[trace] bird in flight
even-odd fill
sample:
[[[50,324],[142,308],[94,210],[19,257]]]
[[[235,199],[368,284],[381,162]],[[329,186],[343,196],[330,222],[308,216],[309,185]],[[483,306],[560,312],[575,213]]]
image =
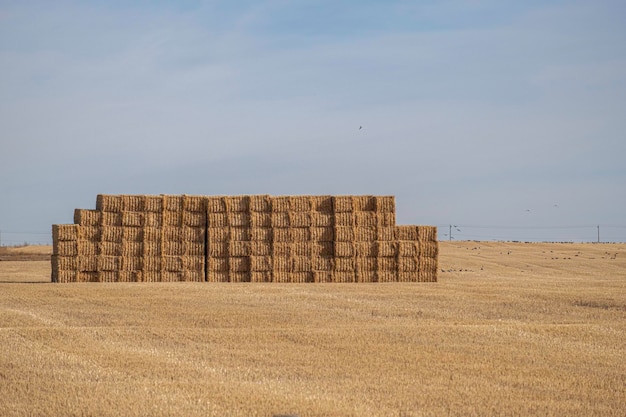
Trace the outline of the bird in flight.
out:
[[[359,130],[363,129],[362,128],[362,126],[359,126]]]

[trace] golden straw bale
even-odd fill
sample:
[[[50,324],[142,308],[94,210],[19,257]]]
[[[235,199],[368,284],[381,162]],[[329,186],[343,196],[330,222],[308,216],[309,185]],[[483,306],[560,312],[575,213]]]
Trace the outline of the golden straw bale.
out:
[[[282,283],[289,283],[291,278],[290,274],[291,274],[289,271],[275,270],[273,271],[272,272],[272,276],[273,282]]]
[[[419,279],[417,271],[399,271],[397,275],[398,277],[398,282],[418,282]]]
[[[289,210],[292,212],[310,212],[312,208],[311,196],[302,195],[298,196],[289,196]]]
[[[289,197],[287,196],[275,196],[271,197],[271,202],[272,212],[276,213],[277,212],[287,212],[290,210]]]
[[[229,256],[234,257],[251,256],[251,241],[229,241]]]
[[[250,224],[252,228],[261,227],[272,227],[272,212],[250,212]]]
[[[202,227],[193,227],[183,227],[181,231],[182,242],[193,242],[197,243],[206,241],[206,228]]]
[[[436,258],[438,257],[439,249],[439,245],[437,241],[420,241],[420,256],[432,258]]]
[[[289,242],[274,242],[273,245],[273,255],[276,256],[283,257],[287,257],[291,256],[291,243]]]
[[[350,271],[354,271],[356,270],[355,266],[355,259],[353,258],[335,258],[334,262],[335,270],[336,271],[343,271],[341,272]]]
[[[274,255],[273,258],[273,271],[277,271],[288,272],[293,270],[292,260],[293,259],[289,257],[279,256]]]
[[[183,208],[183,195],[163,195],[163,208],[164,212],[182,212]]]
[[[162,252],[162,243],[157,241],[144,241],[143,244],[143,256],[161,256]]]
[[[311,226],[318,227],[330,227],[334,226],[334,215],[329,213],[311,212],[310,215],[311,222]]]
[[[315,211],[320,213],[331,214],[333,213],[333,197],[328,195],[323,195],[319,196],[310,196],[311,203],[311,207],[312,211]]]
[[[335,240],[335,231],[334,227],[310,227],[311,240],[323,242],[331,242]]]
[[[297,271],[295,272],[289,273],[289,282],[294,283],[305,283],[314,282],[313,272],[309,271]]]
[[[230,278],[230,272],[228,271],[214,271],[212,272],[207,272],[206,275],[206,281],[209,282],[229,282]]]
[[[228,212],[248,212],[250,209],[250,200],[249,196],[243,195],[238,196],[230,196],[224,197],[224,201],[225,201]]]
[[[162,271],[161,274],[161,281],[164,282],[179,282],[184,281],[184,275],[183,271]]]
[[[356,260],[356,270],[359,271],[374,271],[378,270],[377,257],[362,257],[360,256],[355,258]]]
[[[332,282],[339,283],[351,283],[356,282],[356,275],[354,271],[333,271],[332,274]]]
[[[222,242],[230,240],[230,228],[226,227],[207,227],[207,241]]]
[[[102,212],[102,223],[101,223],[103,227],[112,226],[122,226],[122,213],[120,212]]]
[[[163,226],[180,227],[183,225],[183,211],[163,211]]]
[[[185,252],[185,244],[181,241],[162,241],[162,255],[169,256],[183,256]]]
[[[293,242],[302,242],[310,240],[311,237],[309,227],[292,227],[288,229],[289,233],[289,240]]]
[[[353,242],[341,242],[339,241],[334,243],[335,254],[333,254],[337,257],[352,257],[356,255],[356,251],[354,246],[355,246]]]
[[[354,210],[363,212],[368,211],[374,212],[376,209],[376,197],[369,195],[363,195],[359,196],[354,196],[353,200]]]
[[[230,227],[230,239],[233,241],[250,241],[251,239],[251,229],[248,227]]]
[[[188,256],[205,256],[207,251],[206,241],[199,242],[195,242],[185,241],[182,242],[184,249],[184,254]]]
[[[251,282],[261,282],[265,283],[272,282],[272,272],[270,271],[251,271],[250,276],[251,274]]]
[[[53,246],[53,255],[64,256],[77,256],[79,253],[79,241],[57,241]]]
[[[144,227],[142,231],[143,237],[143,241],[146,242],[158,242],[162,240],[162,228],[150,227]]]
[[[384,241],[389,241],[398,240],[396,239],[395,238],[395,227],[377,227],[377,239],[375,240]]]
[[[305,256],[310,257],[312,254],[312,243],[308,241],[294,241],[290,244],[291,248],[291,256]]]
[[[122,256],[121,261],[120,270],[125,271],[139,271],[143,269],[143,257],[139,256]]]
[[[208,242],[207,247],[207,253],[209,257],[227,257],[229,249],[229,244],[228,240],[223,242]]]
[[[142,282],[161,282],[161,272],[159,271],[149,271],[145,270],[143,271],[142,272]]]
[[[52,269],[61,270],[71,270],[75,271],[78,270],[78,256],[67,256],[51,255],[51,265]]]
[[[251,256],[250,259],[250,267],[251,271],[255,272],[262,271],[271,271],[273,268],[273,261],[271,256]]]
[[[118,272],[118,282],[140,282],[141,278],[139,277],[140,271],[136,271],[132,270],[131,271],[123,270]]]
[[[227,227],[229,223],[228,220],[228,213],[224,212],[218,212],[214,213],[210,212],[207,215],[207,227]]]
[[[183,195],[183,205],[182,209],[187,212],[202,213],[206,213],[207,207],[207,200],[204,196],[199,196]]]
[[[297,212],[293,211],[288,213],[289,217],[289,225],[293,227],[311,227],[311,217],[309,212]]]
[[[144,226],[149,227],[155,227],[159,228],[163,226],[163,214],[161,213],[146,212],[143,216]]]
[[[227,211],[226,201],[224,197],[216,196],[206,197],[207,211],[209,213],[223,213]]]
[[[437,228],[434,226],[417,226],[418,239],[422,241],[436,241],[437,239]]]
[[[121,195],[122,203],[122,211],[139,212],[144,211],[144,206],[145,196],[141,195]]]
[[[100,226],[102,222],[102,212],[95,210],[75,209],[74,214],[74,223],[83,226]]]
[[[395,231],[395,240],[415,241],[418,240],[418,227],[414,225],[399,225],[401,226],[396,226]]]
[[[179,226],[164,226],[162,229],[162,238],[164,241],[168,241],[183,242],[183,228]]]
[[[311,247],[312,245],[312,256],[327,256],[331,257],[334,256],[334,241],[313,241]]]
[[[83,256],[79,255],[77,258],[77,269],[80,271],[97,271],[97,256],[93,255]]]
[[[355,242],[356,252],[358,256],[367,257],[372,257],[377,256],[378,252],[378,242]]]
[[[397,282],[398,280],[398,276],[397,271],[386,271],[380,270],[378,271],[377,272],[377,276],[378,282]]]
[[[418,262],[418,257],[406,256],[401,256],[397,258],[398,266],[398,271],[403,272],[417,272],[419,268]]]
[[[396,219],[395,212],[384,212],[382,213],[376,213],[376,216],[377,226],[382,227],[395,227],[396,225]]]
[[[202,227],[202,228],[206,227],[207,220],[207,216],[205,212],[187,211],[182,211],[182,225],[190,227]]]
[[[377,282],[378,278],[377,277],[377,272],[374,270],[363,270],[361,271],[357,271],[356,274],[356,281],[362,283],[370,283]]]
[[[97,271],[119,271],[121,266],[121,256],[116,256],[99,255],[97,258]]]
[[[162,258],[162,270],[169,271],[183,271],[183,263],[182,256],[170,256],[164,255]]]
[[[356,218],[354,212],[339,212],[335,214],[334,223],[335,227],[352,227],[356,225]]]
[[[276,242],[289,242],[291,241],[290,232],[291,228],[283,228],[275,227],[272,229],[273,237],[273,241]]]
[[[161,213],[163,210],[163,200],[162,196],[144,196],[144,211],[151,213]]]
[[[251,256],[270,256],[272,253],[272,244],[266,241],[257,241],[253,240],[251,243]]]
[[[395,196],[375,196],[376,204],[376,212],[381,213],[386,213],[395,212]]]
[[[122,195],[108,195],[98,194],[96,198],[96,210],[100,211],[115,212],[119,212],[123,210]]]
[[[190,270],[184,270],[183,273],[183,281],[188,282],[205,282],[205,272],[201,270],[200,271]]]
[[[333,209],[335,214],[343,212],[350,212],[354,211],[353,200],[354,200],[353,196],[333,196]]]
[[[321,271],[313,271],[313,282],[320,283],[328,283],[333,282],[332,279],[332,272],[328,271],[323,271],[319,270]]]
[[[143,270],[146,271],[160,271],[162,268],[161,256],[144,256],[142,259]]]
[[[260,213],[266,213],[271,211],[271,199],[269,195],[249,195],[250,207],[250,211]]]
[[[334,230],[335,236],[335,240],[338,242],[351,242],[355,240],[355,231],[353,227],[335,226]]]
[[[251,274],[249,271],[243,272],[232,272],[231,270],[229,277],[229,282],[237,283],[250,282],[251,280]]]
[[[250,214],[245,212],[228,212],[228,225],[235,227],[250,227],[251,223]]]
[[[99,270],[97,273],[97,278],[98,282],[119,282],[119,271],[115,270]]]
[[[398,241],[398,255],[402,257],[412,257],[420,255],[420,244],[416,241],[406,241],[400,240],[402,241]]]
[[[269,243],[273,241],[273,229],[269,227],[254,227],[250,229],[251,240],[253,241]]]
[[[77,251],[78,255],[85,256],[92,256],[96,255],[100,253],[100,243],[95,241],[79,240],[77,243]]]
[[[380,271],[397,271],[397,262],[396,257],[384,257],[381,256],[377,257],[377,269]]]
[[[377,226],[378,222],[378,217],[376,213],[372,211],[365,211],[361,212],[355,212],[355,222],[356,226],[361,227],[372,227]]]
[[[212,257],[207,257],[207,270],[211,272],[223,272],[230,271],[229,260],[232,258]]]
[[[292,258],[293,268],[292,270],[295,272],[306,272],[311,271],[311,259],[310,257],[302,256],[296,256]]]
[[[289,227],[290,225],[290,221],[289,212],[272,212],[271,215],[271,223],[272,227]]]
[[[101,240],[101,226],[79,226],[78,232],[79,240],[84,240],[96,242]]]
[[[52,227],[52,234],[53,242],[62,241],[77,241],[79,237],[79,225],[73,224],[53,224]]]
[[[376,241],[378,236],[376,227],[357,227],[353,230],[355,230],[355,241],[362,241],[371,242]]]
[[[101,231],[102,234],[101,239],[103,241],[110,242],[114,242],[121,243],[123,239],[123,228],[120,226],[102,226]]]
[[[331,257],[323,256],[325,257],[319,256],[311,256],[311,267],[313,271],[331,271],[335,269],[334,264],[335,266],[335,258]]]
[[[122,256],[127,257],[134,257],[143,256],[143,242],[129,241],[122,241]]]
[[[230,256],[229,259],[229,270],[232,272],[250,272],[250,257],[246,256],[241,257],[235,256]]]
[[[375,256],[390,257],[397,256],[398,252],[398,241],[376,241],[376,252]]]
[[[143,227],[135,227],[127,226],[122,228],[122,242],[141,242],[144,240],[143,233]]]

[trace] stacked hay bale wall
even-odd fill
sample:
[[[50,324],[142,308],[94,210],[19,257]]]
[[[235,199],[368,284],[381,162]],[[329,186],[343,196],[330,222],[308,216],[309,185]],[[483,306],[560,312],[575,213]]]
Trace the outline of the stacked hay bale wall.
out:
[[[52,282],[163,282],[174,281],[251,282],[432,282],[437,280],[438,245],[435,226],[395,226],[395,197],[387,196],[187,196],[97,195],[96,210],[75,210],[74,225],[53,225]]]

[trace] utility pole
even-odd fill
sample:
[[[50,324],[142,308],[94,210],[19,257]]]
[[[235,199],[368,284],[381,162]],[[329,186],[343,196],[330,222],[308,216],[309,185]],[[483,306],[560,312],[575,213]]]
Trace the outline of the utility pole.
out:
[[[449,225],[449,241],[453,240],[452,239],[452,225]]]
[[[600,227],[601,226],[597,225],[597,243],[600,243]]]

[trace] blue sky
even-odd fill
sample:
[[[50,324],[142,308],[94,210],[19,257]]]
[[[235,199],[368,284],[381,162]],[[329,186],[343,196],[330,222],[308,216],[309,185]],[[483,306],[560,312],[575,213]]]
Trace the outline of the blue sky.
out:
[[[599,223],[605,239],[626,241],[626,6],[620,1],[298,1],[135,1],[0,1],[0,229],[4,243],[50,238],[29,233],[49,232],[52,223],[72,223],[73,208],[94,208],[97,193],[196,194],[395,194],[399,224],[465,225],[454,236],[460,239],[501,238],[542,240],[593,240]]]

